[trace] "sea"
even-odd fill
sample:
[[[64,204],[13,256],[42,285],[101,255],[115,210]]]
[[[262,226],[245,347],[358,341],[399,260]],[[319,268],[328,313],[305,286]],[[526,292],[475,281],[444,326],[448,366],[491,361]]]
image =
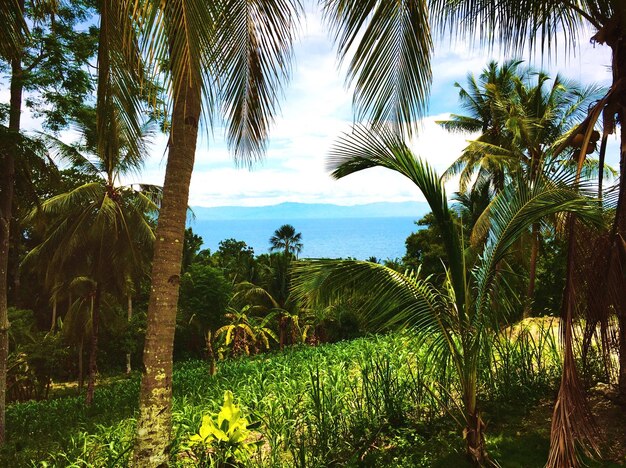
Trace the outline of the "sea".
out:
[[[282,224],[292,224],[302,235],[303,248],[298,258],[352,258],[363,260],[373,257],[382,260],[403,258],[405,251],[405,239],[418,228],[413,217],[386,217],[384,218],[353,218],[273,220],[269,219],[234,220],[194,220],[189,223],[194,232],[203,238],[203,247],[215,252],[221,240],[232,238],[242,241],[253,248],[256,255],[269,252],[269,239]]]

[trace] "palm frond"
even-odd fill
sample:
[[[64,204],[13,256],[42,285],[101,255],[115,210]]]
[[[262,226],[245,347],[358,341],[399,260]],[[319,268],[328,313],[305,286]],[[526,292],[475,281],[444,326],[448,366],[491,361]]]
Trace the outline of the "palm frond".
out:
[[[269,127],[278,110],[278,101],[281,96],[283,87],[289,76],[295,32],[301,7],[298,0],[226,0],[216,3],[221,5],[216,60],[219,65],[220,97],[228,123],[228,141],[238,163],[261,158],[265,148]]]
[[[504,0],[497,2],[476,2],[465,0],[448,1],[444,0],[435,0],[430,3],[431,7],[431,17],[437,30],[478,40],[483,45],[491,47],[501,45],[507,52],[520,53],[527,44],[532,49],[538,48],[540,51],[549,53],[555,49],[559,40],[563,40],[565,46],[575,47],[580,33],[588,21],[599,29],[601,15],[606,14],[609,19],[612,15],[610,1],[602,1],[599,7],[596,2],[587,1],[577,2],[575,8],[568,2],[549,2],[530,0],[515,1],[511,0]]]
[[[477,283],[476,310],[479,315],[487,308],[496,273],[495,265],[502,260],[512,244],[527,230],[530,225],[548,216],[561,212],[574,213],[586,222],[598,225],[603,224],[602,215],[597,204],[590,196],[590,187],[576,183],[576,177],[567,171],[548,176],[542,175],[529,183],[522,180],[510,185],[494,199],[489,208],[489,219],[490,227],[485,248],[481,256],[481,260],[474,273]]]
[[[356,125],[350,133],[344,134],[331,150],[328,160],[328,166],[333,177],[338,179],[359,171],[373,167],[384,167],[395,171],[410,179],[424,195],[439,227],[445,247],[456,293],[457,305],[461,312],[465,306],[465,268],[460,236],[454,218],[453,212],[449,209],[447,197],[442,181],[428,163],[415,157],[399,135],[384,127],[369,131],[365,126]]]
[[[217,27],[220,21],[220,8],[224,1],[174,0],[164,2],[157,0],[149,0],[140,4],[135,11],[135,17],[143,34],[143,40],[139,46],[147,60],[147,67],[152,76],[161,78],[167,90],[168,99],[165,104],[171,107],[172,102],[187,93],[191,84],[195,88],[200,88],[206,105],[202,107],[205,121],[212,125],[216,108],[218,84],[217,80],[216,59]]]
[[[391,329],[401,326],[411,326],[426,334],[435,332],[440,334],[439,321],[441,312],[441,301],[436,291],[429,283],[410,274],[405,275],[379,264],[361,261],[315,260],[297,261],[293,268],[294,279],[292,289],[295,298],[310,306],[330,304],[342,297],[357,294],[366,290],[368,295],[362,298],[362,306],[359,311],[364,320],[374,329]]]
[[[17,58],[20,54],[23,47],[24,37],[29,32],[25,21],[23,13],[17,0],[7,0],[2,2],[0,9],[0,23],[2,26],[0,36],[0,57],[6,60],[11,60]]]
[[[348,70],[348,82],[355,84],[354,102],[357,118],[368,118],[375,124],[392,123],[396,130],[402,129],[411,135],[414,124],[424,115],[431,82],[431,62],[432,44],[428,19],[428,2],[423,0],[381,1],[360,2],[351,0],[326,0],[325,5],[325,15],[331,26],[340,58],[344,59],[353,53]]]

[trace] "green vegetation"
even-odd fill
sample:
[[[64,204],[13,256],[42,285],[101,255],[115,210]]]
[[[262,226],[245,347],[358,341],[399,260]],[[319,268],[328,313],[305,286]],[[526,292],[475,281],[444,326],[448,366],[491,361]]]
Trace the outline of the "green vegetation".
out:
[[[203,240],[186,227],[190,183],[200,128],[222,127],[235,160],[246,165],[262,158],[290,69],[296,32],[305,6],[298,0],[127,0],[4,0],[0,5],[0,68],[9,101],[0,103],[0,454],[7,466],[108,466],[330,466],[335,465],[406,466],[502,463],[509,466],[577,467],[602,451],[598,435],[610,419],[605,410],[598,425],[587,402],[591,386],[607,390],[604,400],[626,402],[626,134],[622,127],[626,119],[626,3],[622,0],[557,2],[543,0],[483,2],[427,0],[362,2],[324,1],[324,17],[354,92],[355,127],[334,146],[329,163],[336,179],[372,167],[386,167],[408,178],[425,197],[433,211],[417,223],[426,228],[408,238],[405,259],[381,263],[334,259],[296,262],[304,241],[293,225],[283,224],[269,239],[269,252],[259,254],[237,239],[224,239],[216,252],[201,249]],[[544,54],[562,37],[567,47],[574,46],[586,23],[597,30],[590,40],[611,49],[613,85],[607,90],[586,87],[522,67],[518,59],[490,63],[479,76],[468,75],[467,85],[456,84],[463,112],[439,123],[449,131],[477,134],[442,177],[409,147],[424,114],[432,77],[433,30],[500,43],[508,53],[535,47]],[[168,138],[164,187],[124,183],[129,174],[139,175],[148,151],[148,138],[158,127]],[[621,128],[619,172],[605,165],[607,139]],[[42,131],[25,133],[21,119],[27,108],[39,119]],[[529,317],[561,314],[561,346],[552,321],[533,323]],[[459,174],[459,191],[449,199],[443,182]],[[69,129],[79,137],[71,144],[60,140],[60,132]],[[543,412],[553,402],[550,430]],[[349,338],[352,342],[312,347]],[[516,424],[531,431],[511,433]],[[617,443],[615,460],[624,458]]]
[[[461,428],[447,415],[448,410],[457,419],[463,418],[451,395],[459,388],[443,386],[451,379],[450,369],[423,358],[426,350],[411,333],[394,333],[316,347],[297,347],[251,358],[245,357],[224,361],[215,376],[210,376],[206,361],[188,361],[177,365],[174,375],[175,448],[171,462],[183,466],[190,463],[189,438],[200,431],[203,415],[212,417],[220,413],[224,392],[231,391],[252,432],[246,442],[255,442],[256,447],[248,460],[248,466],[319,466],[335,463],[357,465],[361,459],[366,466],[430,466],[435,463],[445,466],[446,460],[462,460]],[[93,405],[87,408],[79,397],[67,396],[15,404],[8,409],[8,420],[13,429],[7,446],[2,453],[2,463],[11,466],[28,466],[43,461],[55,466],[77,465],[106,466],[126,463],[132,441],[138,391],[138,375],[104,384],[96,389]],[[479,398],[487,403],[484,416],[490,428],[487,444],[493,455],[503,466],[510,466],[508,457],[520,457],[514,451],[531,452],[523,445],[534,436],[541,449],[526,466],[541,466],[547,453],[549,421],[544,417],[542,426],[518,440],[518,429],[510,418],[522,419],[540,399],[550,399],[558,383],[561,360],[554,321],[535,321],[504,332],[485,353]]]

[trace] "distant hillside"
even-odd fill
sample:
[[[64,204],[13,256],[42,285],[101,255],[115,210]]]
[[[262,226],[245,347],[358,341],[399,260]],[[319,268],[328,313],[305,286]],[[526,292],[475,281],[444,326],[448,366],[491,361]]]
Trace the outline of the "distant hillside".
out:
[[[348,206],[329,204],[312,204],[288,202],[276,205],[255,207],[226,206],[220,207],[191,207],[197,220],[249,220],[312,219],[363,218],[411,217],[418,219],[430,211],[426,202],[405,202],[393,203],[385,202]]]

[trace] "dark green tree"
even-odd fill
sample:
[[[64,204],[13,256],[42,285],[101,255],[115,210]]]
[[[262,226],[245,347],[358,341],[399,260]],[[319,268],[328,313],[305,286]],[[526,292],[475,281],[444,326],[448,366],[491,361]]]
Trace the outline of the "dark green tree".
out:
[[[240,241],[231,238],[220,241],[218,248],[214,255],[216,261],[218,266],[223,269],[225,276],[234,284],[245,281],[250,281],[255,277],[256,267],[256,263],[253,248],[247,245],[244,241]]]
[[[185,230],[183,250],[182,265],[182,272],[185,273],[191,266],[199,253],[203,243],[202,237],[194,233],[191,227],[190,227]]]
[[[214,332],[224,324],[224,316],[232,294],[232,285],[225,277],[222,270],[212,266],[200,264],[192,264],[182,276],[179,303],[179,311],[177,320],[176,351],[189,353],[197,357],[201,357],[208,331]]]
[[[445,267],[441,260],[445,258],[443,239],[436,224],[432,213],[428,213],[415,224],[423,228],[408,236],[405,242],[406,246],[406,252],[403,261],[406,267],[416,271],[420,268],[423,276],[445,274]]]
[[[8,125],[3,129],[0,144],[0,395],[0,445],[4,442],[4,418],[6,379],[6,361],[8,354],[8,267],[13,218],[14,189],[16,173],[21,164],[25,136],[21,133],[21,117],[25,90],[35,89],[44,98],[48,95],[49,101],[42,107],[33,102],[27,103],[45,116],[44,123],[52,128],[63,126],[63,112],[56,112],[61,107],[68,111],[66,103],[81,104],[83,99],[92,89],[87,60],[93,57],[96,34],[93,29],[79,33],[75,26],[84,20],[91,10],[85,2],[27,2],[23,0],[10,0],[0,5],[0,16],[3,20],[3,34],[0,58],[7,60],[0,63],[0,70],[8,70],[10,77],[10,90],[8,110]],[[27,22],[33,26],[29,34],[25,34]]]

